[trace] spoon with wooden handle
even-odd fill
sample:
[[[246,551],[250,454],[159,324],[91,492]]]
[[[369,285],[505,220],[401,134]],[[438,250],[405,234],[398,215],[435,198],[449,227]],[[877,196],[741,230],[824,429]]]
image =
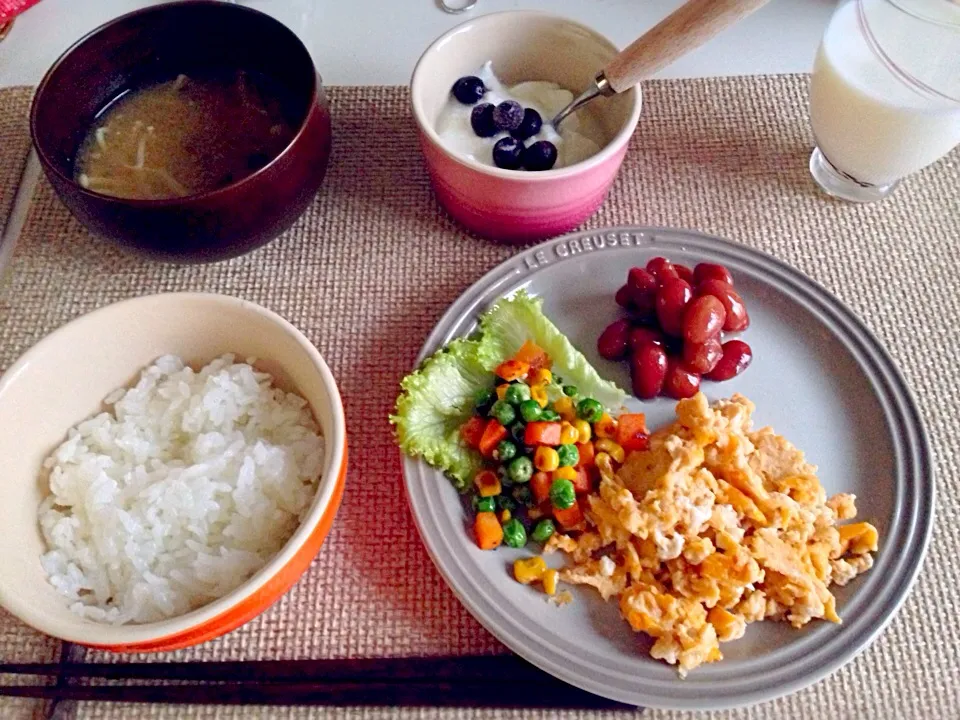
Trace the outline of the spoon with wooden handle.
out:
[[[739,21],[766,4],[770,0],[690,0],[679,8],[613,58],[595,78],[594,84],[559,112],[551,121],[555,129],[567,117],[595,98],[624,92],[690,51],[700,46],[720,32]]]

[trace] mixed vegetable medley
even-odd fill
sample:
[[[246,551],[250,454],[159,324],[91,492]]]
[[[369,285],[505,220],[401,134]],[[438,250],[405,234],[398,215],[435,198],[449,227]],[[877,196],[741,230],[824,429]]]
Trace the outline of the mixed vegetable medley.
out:
[[[552,373],[550,356],[541,348],[528,339],[515,355],[494,368],[495,387],[482,389],[475,395],[474,412],[459,430],[464,443],[480,453],[484,463],[473,477],[472,506],[475,511],[474,532],[479,548],[492,550],[502,544],[517,548],[525,546],[529,538],[544,544],[558,528],[564,531],[577,530],[584,521],[579,499],[596,488],[599,481],[598,463],[623,462],[625,452],[647,448],[648,434],[643,414],[622,414],[615,422],[599,402]]]
[[[522,478],[527,469],[530,474],[519,482],[503,475],[511,484],[532,488],[536,448],[552,449],[559,456],[559,446],[577,443],[526,443],[526,438],[510,435],[511,428],[537,423],[530,432],[532,441],[538,429],[555,435],[559,431],[561,419],[557,401],[567,396],[555,375],[576,388],[576,400],[593,399],[596,409],[621,407],[627,394],[615,384],[602,378],[586,359],[542,311],[542,300],[520,291],[511,297],[502,299],[480,317],[477,331],[468,337],[454,339],[424,361],[416,371],[403,378],[395,412],[391,417],[399,446],[407,456],[420,458],[444,473],[461,493],[473,492],[477,474],[495,462],[492,453],[503,440],[512,444],[518,462],[512,469]],[[476,432],[481,418],[496,420],[501,430],[492,424],[483,451]],[[465,434],[462,430],[474,416],[479,417]],[[500,367],[509,379],[495,375]],[[512,359],[524,365],[505,364]],[[535,448],[532,454],[525,451],[529,446]],[[567,461],[572,450],[565,449]],[[512,487],[508,495],[515,500]]]

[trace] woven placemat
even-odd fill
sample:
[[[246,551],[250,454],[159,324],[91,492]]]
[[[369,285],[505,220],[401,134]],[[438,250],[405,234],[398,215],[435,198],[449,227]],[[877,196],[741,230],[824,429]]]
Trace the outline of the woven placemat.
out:
[[[10,88],[0,90],[0,230],[2,230],[8,218],[21,175],[22,175],[31,144],[28,121],[29,107],[33,92],[31,88]]]
[[[244,628],[201,647],[143,659],[243,659],[496,653],[504,651],[460,606],[433,568],[417,536],[403,496],[399,461],[386,420],[400,377],[408,371],[423,339],[449,304],[473,281],[515,251],[467,236],[436,208],[418,150],[405,89],[332,88],[336,146],[329,175],[316,201],[294,228],[274,243],[244,258],[209,266],[178,267],[146,263],[93,239],[65,211],[44,182],[39,186],[0,301],[0,368],[64,321],[116,300],[152,292],[197,289],[238,295],[277,310],[305,332],[329,361],[343,393],[352,452],[344,502],[333,531],[310,570],[280,603]],[[891,199],[871,207],[834,202],[816,191],[805,169],[812,143],[806,120],[806,80],[803,75],[652,82],[646,88],[644,117],[613,192],[589,227],[629,223],[692,228],[715,233],[774,254],[815,278],[846,301],[887,344],[918,396],[932,437],[940,485],[938,526],[925,569],[910,600],[876,644],[831,678],[786,699],[716,716],[731,718],[960,718],[957,650],[960,630],[954,621],[942,619],[960,582],[960,515],[958,511],[960,439],[953,429],[960,405],[956,384],[942,379],[955,362],[955,329],[960,323],[956,278],[960,270],[960,152],[906,182]],[[256,717],[583,717],[578,713],[433,711],[257,709]],[[77,718],[184,717],[184,708],[82,705],[74,709]],[[0,658],[40,638],[8,617],[0,618]],[[194,708],[188,717],[225,719],[253,716],[250,708]],[[687,715],[650,711],[648,718],[679,718]],[[88,660],[117,661],[114,656],[90,652]]]

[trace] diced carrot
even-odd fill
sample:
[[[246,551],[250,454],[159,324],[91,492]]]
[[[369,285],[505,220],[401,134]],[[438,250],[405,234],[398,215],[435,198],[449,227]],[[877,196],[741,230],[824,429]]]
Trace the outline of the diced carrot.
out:
[[[530,483],[530,489],[537,503],[545,502],[549,497],[549,490],[552,483],[552,479],[549,472],[539,471],[533,474]]]
[[[531,371],[550,366],[550,359],[544,350],[528,339],[514,356],[514,359],[526,363],[529,367]]]
[[[578,503],[574,503],[570,508],[564,509],[554,508],[553,513],[556,520],[563,528],[570,529],[576,526],[582,522],[584,518],[583,514]]]
[[[468,446],[474,448],[478,448],[485,428],[487,424],[487,420],[479,416],[473,416],[460,428],[461,436]]]
[[[498,444],[507,437],[508,433],[507,429],[495,419],[491,418],[488,422],[482,434],[478,447],[481,453],[485,457],[491,457]]]
[[[491,550],[496,548],[501,544],[503,537],[503,531],[501,525],[494,512],[478,512],[474,524],[474,530],[477,543],[480,548],[484,550]]]
[[[529,373],[530,367],[528,363],[514,359],[510,359],[500,364],[495,370],[495,374],[499,377],[508,382],[521,379]]]
[[[576,468],[576,476],[572,481],[574,488],[577,493],[587,493],[591,491],[592,487],[592,478],[588,468],[581,468]]]
[[[619,415],[616,431],[616,442],[626,451],[646,450],[649,440],[648,430],[645,421],[645,415],[641,413]]]
[[[525,428],[524,443],[528,446],[544,445],[555,446],[560,445],[561,435],[561,424],[557,422],[548,422],[538,421],[528,423]]]
[[[577,443],[576,445],[579,455],[579,459],[576,467],[580,468],[594,466],[596,452],[593,442],[589,441],[585,443]]]

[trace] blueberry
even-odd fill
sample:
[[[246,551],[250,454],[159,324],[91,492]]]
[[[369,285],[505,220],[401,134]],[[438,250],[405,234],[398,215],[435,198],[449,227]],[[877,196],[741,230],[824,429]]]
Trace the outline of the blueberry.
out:
[[[542,171],[551,169],[554,165],[557,159],[557,148],[552,142],[543,140],[533,143],[525,149],[522,160],[524,166],[527,170],[536,171]]]
[[[486,88],[482,80],[475,76],[466,76],[457,80],[453,86],[451,91],[455,98],[461,103],[467,105],[473,105],[483,97],[486,92]]]
[[[526,140],[539,133],[542,127],[542,119],[540,114],[535,110],[527,107],[524,111],[523,119],[519,127],[511,133],[515,138],[522,140]]]
[[[505,169],[519,169],[522,164],[522,157],[524,150],[524,146],[522,142],[512,137],[504,137],[497,142],[493,149],[493,159],[496,166]]]
[[[524,111],[521,105],[515,101],[509,100],[503,102],[496,106],[493,116],[494,123],[499,130],[510,131],[518,129],[523,121],[524,117]]]
[[[498,131],[494,123],[494,106],[488,102],[474,107],[471,113],[471,125],[475,133],[480,137],[490,137],[496,134]]]

